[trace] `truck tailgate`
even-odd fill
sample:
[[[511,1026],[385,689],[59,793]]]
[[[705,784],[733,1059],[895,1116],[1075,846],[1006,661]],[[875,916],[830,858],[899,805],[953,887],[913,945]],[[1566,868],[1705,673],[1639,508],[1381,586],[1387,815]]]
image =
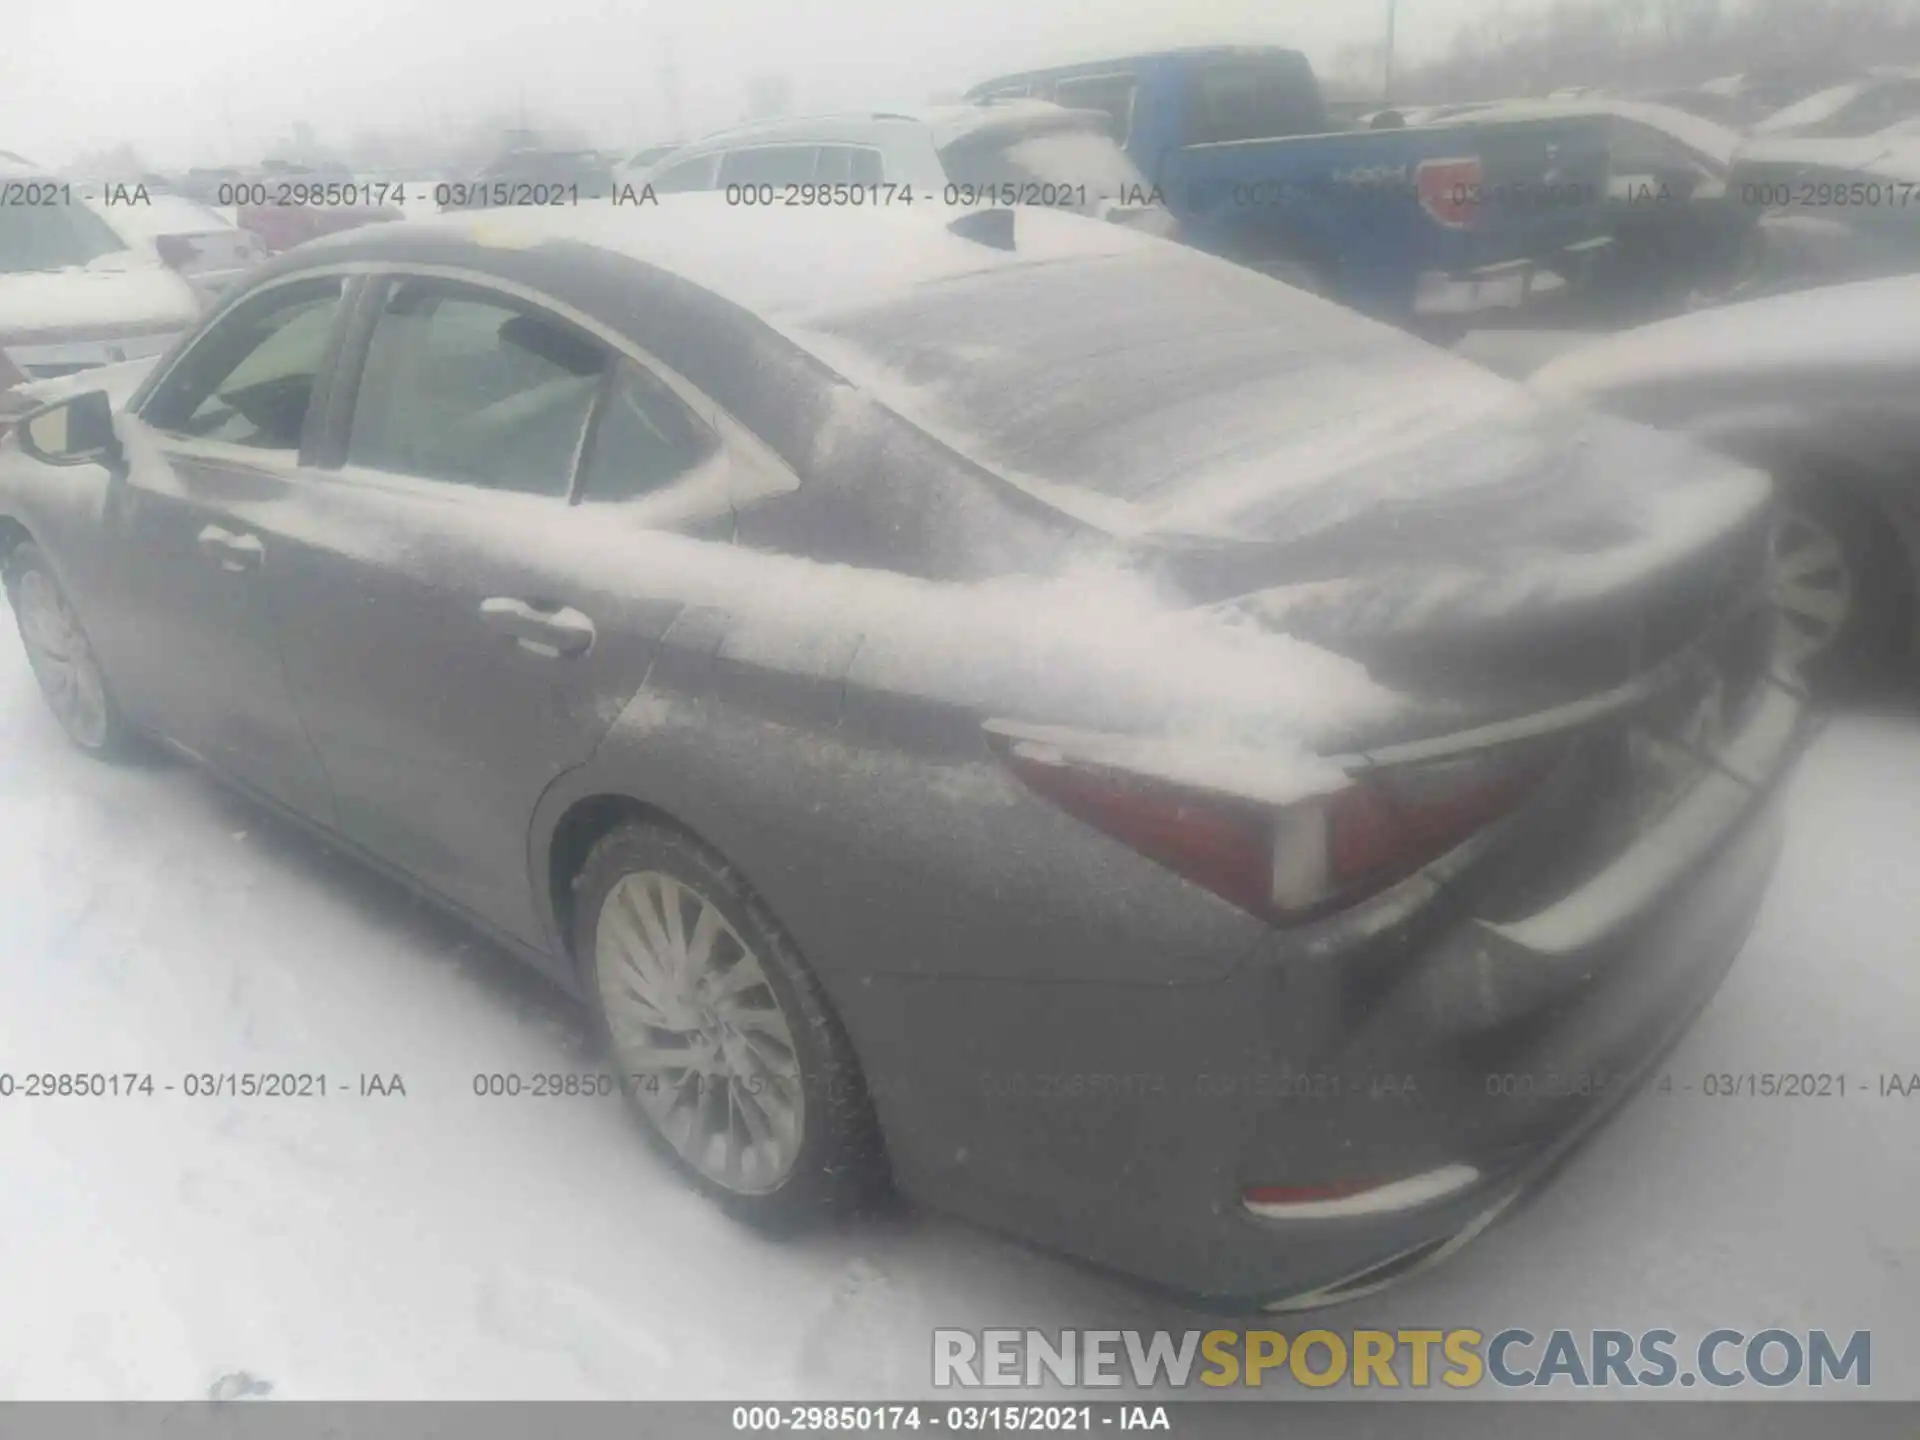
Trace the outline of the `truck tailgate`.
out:
[[[1187,146],[1168,154],[1157,177],[1167,200],[1202,247],[1258,267],[1262,253],[1292,255],[1337,276],[1336,296],[1377,312],[1411,307],[1415,277],[1424,272],[1459,274],[1520,261],[1537,261],[1606,235],[1609,134],[1603,118],[1524,118]]]

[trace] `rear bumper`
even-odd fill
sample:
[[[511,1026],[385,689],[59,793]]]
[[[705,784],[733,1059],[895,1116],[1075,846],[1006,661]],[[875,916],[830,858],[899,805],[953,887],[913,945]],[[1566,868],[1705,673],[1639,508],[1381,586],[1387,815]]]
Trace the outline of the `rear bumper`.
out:
[[[1519,310],[1536,300],[1577,285],[1613,242],[1608,236],[1577,243],[1542,257],[1530,257],[1462,272],[1426,272],[1418,277],[1413,308],[1417,318],[1436,320],[1476,316],[1495,311]]]
[[[1641,1085],[1717,987],[1749,934],[1779,852],[1781,785],[1813,729],[1801,696],[1771,681],[1712,772],[1631,849],[1571,893],[1519,919],[1490,924],[1467,908],[1319,954],[1282,934],[1223,981],[1186,987],[1032,986],[868,983],[841,1002],[866,1053],[871,1005],[915,1043],[895,1073],[869,1056],[902,1185],[920,1198],[1229,1312],[1298,1308],[1356,1297],[1455,1252],[1511,1205]],[[1253,1187],[1296,1194],[1358,1192],[1361,1202],[1249,1207]],[[894,1137],[903,1123],[938,1137],[937,1145]]]

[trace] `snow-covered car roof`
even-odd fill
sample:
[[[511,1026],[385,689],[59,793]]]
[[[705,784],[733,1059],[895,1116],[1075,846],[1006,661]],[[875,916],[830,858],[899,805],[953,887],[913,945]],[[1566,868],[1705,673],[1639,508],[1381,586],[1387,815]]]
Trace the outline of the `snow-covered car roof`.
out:
[[[1730,165],[1743,140],[1739,133],[1723,125],[1674,106],[1615,97],[1597,96],[1571,100],[1518,100],[1495,102],[1474,109],[1473,115],[1496,113],[1509,116],[1566,117],[1602,115],[1647,126],[1664,134],[1721,167]]]
[[[1728,376],[1885,365],[1920,366],[1920,274],[1899,276],[1806,290],[1687,314],[1608,337],[1550,361],[1528,383],[1541,392],[1562,395],[1593,394],[1624,385],[1641,386],[1717,374]]]
[[[1920,70],[1906,67],[1875,67],[1864,76],[1822,89],[1758,121],[1752,128],[1752,133],[1759,136],[1793,131],[1830,120],[1857,99],[1881,87],[1920,78]]]
[[[1743,164],[1790,167],[1849,172],[1860,177],[1920,185],[1920,122],[1907,122],[1902,126],[1861,138],[1827,139],[1784,139],[1750,142],[1741,148],[1737,160]]]
[[[438,216],[404,227],[424,239],[440,233],[510,250],[571,241],[654,265],[767,318],[831,311],[875,300],[893,290],[1001,268],[1137,253],[1144,247],[1168,245],[1128,227],[1029,206],[1016,212],[1013,251],[959,235],[948,227],[964,216],[985,213],[920,203],[875,207],[756,207],[728,205],[722,192],[661,195],[655,205],[598,205],[512,208]],[[314,254],[320,247],[365,243],[365,233],[352,231],[310,242],[304,251]]]
[[[724,145],[778,141],[790,135],[803,136],[810,142],[861,138],[877,125],[900,124],[921,126],[929,132],[937,149],[965,136],[1001,128],[1018,129],[1051,122],[1070,123],[1064,118],[1086,114],[1044,101],[1017,99],[922,106],[870,111],[848,111],[772,119],[729,128],[703,135],[652,162],[656,164]]]

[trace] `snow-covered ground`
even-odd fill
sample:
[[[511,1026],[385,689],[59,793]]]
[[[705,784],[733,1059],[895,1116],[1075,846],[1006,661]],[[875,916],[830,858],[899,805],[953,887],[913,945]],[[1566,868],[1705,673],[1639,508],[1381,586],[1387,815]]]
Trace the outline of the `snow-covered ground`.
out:
[[[0,632],[0,1072],[150,1073],[160,1087],[202,1072],[315,1072],[329,1078],[327,1099],[188,1098],[182,1091],[116,1098],[0,1099],[0,1398],[193,1398],[244,1373],[286,1398],[901,1397],[925,1392],[934,1324],[1187,1328],[1195,1318],[1104,1279],[943,1220],[898,1217],[786,1244],[745,1233],[687,1191],[636,1140],[613,1100],[477,1098],[474,1075],[592,1071],[569,1008],[449,922],[178,766],[102,767],[69,750],[44,712],[12,635]],[[1920,1397],[1920,1098],[1705,1099],[1696,1082],[1707,1071],[1843,1071],[1858,1079],[1920,1067],[1920,728],[1906,718],[1849,718],[1826,735],[1796,783],[1793,831],[1779,881],[1746,956],[1672,1062],[1673,1093],[1644,1093],[1534,1202],[1438,1272],[1327,1317],[1328,1324],[1671,1327],[1688,1340],[1714,1327],[1872,1329],[1875,1395]],[[402,1077],[404,1097],[355,1094],[362,1073]]]

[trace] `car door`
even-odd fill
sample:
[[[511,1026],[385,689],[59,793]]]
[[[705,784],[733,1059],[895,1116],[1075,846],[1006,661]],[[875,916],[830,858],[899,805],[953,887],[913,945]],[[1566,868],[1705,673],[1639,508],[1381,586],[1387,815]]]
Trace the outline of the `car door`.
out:
[[[303,731],[284,670],[266,598],[265,577],[276,559],[263,537],[298,487],[313,414],[340,336],[346,280],[336,275],[272,285],[243,301],[194,342],[167,370],[122,426],[128,467],[108,490],[101,523],[114,564],[102,581],[111,598],[103,610],[102,655],[128,713],[256,791],[323,822],[330,818],[330,797],[317,753]]]
[[[343,429],[340,463],[274,541],[288,556],[270,575],[287,664],[303,715],[329,770],[343,834],[500,930],[537,946],[543,942],[529,871],[529,826],[538,797],[559,774],[585,761],[643,682],[654,645],[681,608],[671,591],[647,587],[639,549],[630,565],[623,547],[665,529],[687,544],[732,544],[731,453],[685,383],[637,365],[598,335],[521,294],[459,281],[404,275],[384,282]]]

